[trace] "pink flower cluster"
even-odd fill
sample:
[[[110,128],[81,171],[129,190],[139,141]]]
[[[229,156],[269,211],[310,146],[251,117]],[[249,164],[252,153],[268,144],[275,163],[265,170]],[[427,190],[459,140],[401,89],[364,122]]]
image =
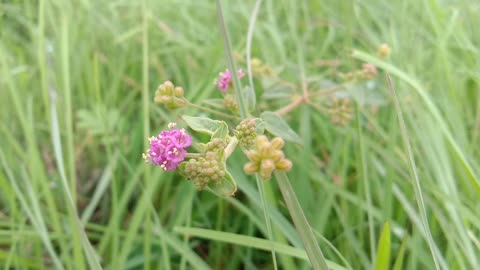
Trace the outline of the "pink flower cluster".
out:
[[[215,81],[215,83],[218,89],[223,93],[225,93],[232,84],[232,74],[230,70],[226,69],[226,71],[219,74],[219,78]],[[243,78],[245,75],[245,74],[242,69],[238,69],[240,70],[237,70],[237,75],[239,79]]]
[[[191,145],[192,139],[190,135],[186,133],[184,129],[173,129],[173,125],[169,125],[170,129],[166,131],[162,131],[158,136],[149,138],[150,147],[143,156],[146,162],[156,165],[167,171],[173,170],[184,160],[186,153],[185,149]]]

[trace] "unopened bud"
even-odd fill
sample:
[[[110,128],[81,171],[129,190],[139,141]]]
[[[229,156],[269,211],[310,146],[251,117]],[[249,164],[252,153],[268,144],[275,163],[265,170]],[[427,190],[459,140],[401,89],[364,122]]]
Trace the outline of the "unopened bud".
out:
[[[182,87],[180,87],[176,86],[174,92],[175,96],[180,98],[184,96],[184,91]]]
[[[380,45],[377,51],[377,53],[381,58],[385,58],[389,56],[391,52],[391,49],[388,44],[385,43]]]
[[[263,159],[261,163],[261,167],[259,173],[261,177],[265,180],[269,180],[271,177],[272,172],[275,170],[275,164],[273,160],[269,159]]]
[[[276,169],[280,171],[288,171],[290,170],[292,166],[292,162],[291,161],[286,159],[283,159],[279,161],[274,165],[276,165]]]
[[[158,104],[163,104],[169,109],[174,109],[188,105],[184,97],[184,93],[183,88],[178,86],[176,88],[171,81],[166,81],[160,85],[155,93],[154,102]]]
[[[283,148],[284,144],[284,140],[282,138],[278,137],[274,138],[271,142],[273,148],[277,150],[281,150],[279,149]]]
[[[244,172],[248,174],[253,174],[258,171],[259,167],[258,167],[257,163],[251,162],[249,162],[245,164],[244,168]]]

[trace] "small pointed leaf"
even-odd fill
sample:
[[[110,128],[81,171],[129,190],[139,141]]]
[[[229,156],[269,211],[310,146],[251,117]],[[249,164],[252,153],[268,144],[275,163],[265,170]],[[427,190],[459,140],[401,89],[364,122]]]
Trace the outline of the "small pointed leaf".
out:
[[[209,118],[203,117],[197,117],[183,116],[183,119],[190,128],[198,132],[203,133],[210,135],[215,138],[225,138],[228,134],[228,125],[223,121],[213,120]]]
[[[404,238],[402,241],[398,255],[396,260],[392,269],[395,270],[400,270],[404,269],[403,266],[404,257],[406,248],[407,240],[407,238]]]
[[[388,270],[389,268],[390,256],[390,226],[388,221],[384,224],[383,228],[380,239],[379,239],[377,255],[375,267],[375,270]]]
[[[221,197],[229,197],[234,195],[237,189],[237,185],[232,176],[228,171],[224,171],[226,172],[225,179],[219,183],[210,182],[208,185],[212,192]]]
[[[274,135],[282,138],[286,141],[295,142],[293,143],[302,144],[302,139],[298,136],[296,132],[292,130],[286,121],[280,116],[272,112],[266,111],[259,116],[264,120],[265,125],[265,129]]]

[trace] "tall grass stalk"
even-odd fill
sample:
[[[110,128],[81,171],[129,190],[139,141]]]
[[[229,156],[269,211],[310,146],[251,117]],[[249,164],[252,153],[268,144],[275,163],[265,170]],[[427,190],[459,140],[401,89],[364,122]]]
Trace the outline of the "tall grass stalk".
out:
[[[394,89],[393,83],[389,74],[387,72],[387,80],[390,91],[393,98],[395,107],[397,114],[401,132],[403,141],[407,154],[408,158],[411,177],[413,178],[413,183],[415,195],[419,210],[422,221],[423,229],[426,235],[427,240],[434,263],[437,270],[440,270],[440,265],[438,261],[436,252],[434,247],[435,245],[430,228],[427,215],[426,208],[421,187],[416,165],[411,147],[410,141],[406,125],[403,116],[400,103],[397,95]]]

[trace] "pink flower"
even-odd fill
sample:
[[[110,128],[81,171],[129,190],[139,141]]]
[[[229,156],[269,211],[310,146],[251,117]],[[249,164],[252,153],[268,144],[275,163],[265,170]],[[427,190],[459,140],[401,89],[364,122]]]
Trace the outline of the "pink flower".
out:
[[[219,78],[215,81],[215,83],[217,87],[222,93],[226,93],[228,89],[232,84],[232,74],[230,70],[226,69],[226,71],[219,74]],[[242,69],[238,69],[240,70],[237,70],[237,75],[239,79],[243,78],[245,75],[245,74]]]
[[[191,136],[186,133],[184,129],[173,129],[172,125],[169,130],[161,132],[158,136],[150,138],[150,147],[145,154],[142,155],[145,161],[154,165],[158,166],[167,171],[173,170],[184,160],[186,153],[185,149],[191,145],[192,141]]]

